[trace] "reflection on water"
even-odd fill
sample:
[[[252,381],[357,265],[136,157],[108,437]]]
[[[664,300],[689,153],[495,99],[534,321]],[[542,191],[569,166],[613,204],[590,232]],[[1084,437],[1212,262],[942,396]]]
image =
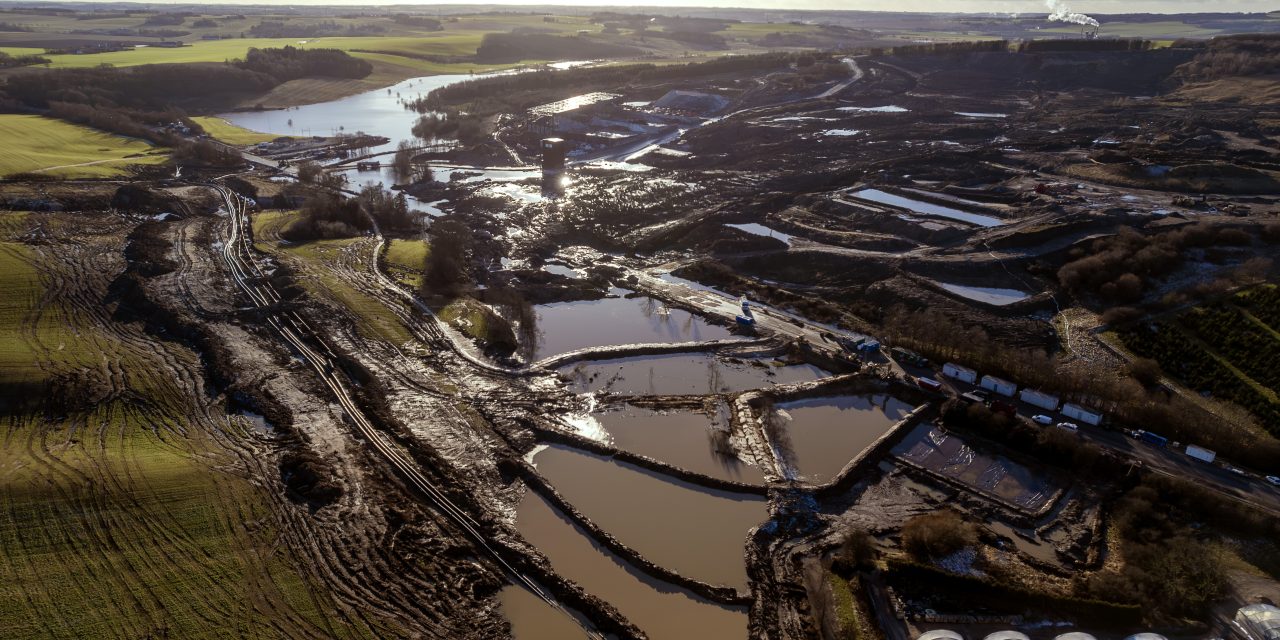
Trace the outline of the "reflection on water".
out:
[[[539,337],[533,358],[539,359],[583,348],[638,343],[672,343],[733,338],[727,328],[709,324],[703,319],[685,310],[668,308],[662,302],[648,297],[642,296],[634,298],[615,297],[596,300],[555,303],[535,306]],[[629,293],[623,289],[614,292]]]
[[[1004,221],[994,217],[975,214],[918,200],[912,199],[875,189],[862,189],[851,194],[856,198],[907,209],[918,213],[948,218],[970,223],[982,227],[991,227],[1003,225]]]
[[[763,484],[763,475],[758,468],[743,463],[728,449],[724,438],[718,437],[730,427],[727,423],[713,425],[711,418],[701,411],[687,410],[673,410],[661,411],[628,405],[594,415],[612,437],[615,445],[621,449],[647,456],[682,468],[715,477],[758,484]]]
[[[937,284],[946,290],[966,298],[998,306],[1008,305],[1028,298],[1029,294],[1016,289],[970,286],[938,282]]]
[[[546,555],[555,571],[580,585],[588,592],[609,602],[654,640],[681,640],[692,638],[711,640],[740,640],[747,637],[747,610],[743,607],[725,607],[709,601],[684,589],[652,578],[632,567],[593,541],[539,495],[527,492],[518,509],[517,526],[523,537]]]
[[[420,115],[403,105],[437,88],[474,78],[464,74],[449,74],[409,79],[387,88],[367,92],[332,101],[280,110],[240,112],[223,114],[219,116],[237,125],[251,130],[280,135],[305,136],[330,136],[342,133],[352,134],[359,132],[389,138],[390,143],[369,149],[373,153],[394,150],[399,140],[413,140],[412,127]]]
[[[504,615],[511,623],[513,640],[568,640],[588,637],[580,625],[563,612],[553,607],[543,600],[524,588],[516,585],[509,585],[501,590],[498,597]]]
[[[743,545],[749,530],[768,519],[767,504],[763,497],[706,489],[603,457],[560,446],[550,446],[536,454],[534,462],[538,469],[564,497],[594,522],[651,561],[688,576],[708,582],[745,589],[747,585]]]
[[[776,406],[778,415],[785,420],[785,430],[801,474],[807,480],[816,482],[830,480],[849,462],[912,410],[912,406],[886,394],[822,397],[781,403]]]
[[[803,364],[779,366],[771,359],[724,360],[709,353],[629,357],[580,363],[562,368],[561,373],[568,377],[576,392],[606,391],[621,395],[696,395],[740,392],[774,385],[813,381],[829,376],[827,372],[813,365]]]

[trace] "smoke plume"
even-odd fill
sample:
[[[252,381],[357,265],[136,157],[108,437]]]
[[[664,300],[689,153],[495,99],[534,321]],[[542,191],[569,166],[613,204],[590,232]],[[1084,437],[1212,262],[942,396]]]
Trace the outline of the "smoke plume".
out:
[[[1045,0],[1047,7],[1051,10],[1048,20],[1098,27],[1100,23],[1093,18],[1081,13],[1072,12],[1065,4],[1064,0]]]

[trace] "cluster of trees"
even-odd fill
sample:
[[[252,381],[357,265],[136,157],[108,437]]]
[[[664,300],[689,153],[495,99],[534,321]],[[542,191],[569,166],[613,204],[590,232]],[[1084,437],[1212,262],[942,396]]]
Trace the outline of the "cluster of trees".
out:
[[[49,64],[52,60],[38,55],[21,55],[15,56],[4,52],[0,52],[0,68],[6,68],[44,64]]]
[[[375,24],[353,24],[344,26],[332,21],[325,21],[307,24],[286,22],[277,20],[263,20],[249,28],[249,35],[254,37],[269,38],[304,38],[330,36],[355,36],[380,34],[386,31],[385,27]]]
[[[392,15],[392,19],[396,24],[415,28],[428,31],[438,31],[443,30],[443,26],[440,21],[430,17],[401,13]]]
[[[943,510],[913,517],[904,524],[901,534],[903,547],[906,552],[918,560],[924,561],[939,560],[977,543],[977,532],[975,527],[952,510]]]
[[[474,247],[474,240],[470,228],[460,221],[444,217],[434,222],[430,229],[430,243],[431,249],[427,257],[422,285],[422,291],[425,297],[441,296],[449,298],[455,297],[469,288],[472,282],[471,271],[471,260]]]
[[[441,113],[429,113],[419,118],[412,128],[413,135],[420,139],[429,141],[433,140],[454,139],[465,145],[472,145],[480,143],[487,137],[488,131],[483,117],[468,114],[464,115],[456,111],[449,111]]]
[[[159,13],[147,17],[142,24],[145,26],[177,26],[182,25],[190,14],[182,13]]]
[[[895,46],[890,49],[880,51],[896,56],[905,56],[951,54],[962,54],[1000,52],[1009,52],[1009,42],[1005,40],[992,40],[990,41],[975,41],[941,42]]]
[[[485,63],[503,63],[534,59],[586,59],[619,57],[640,53],[636,48],[596,41],[589,38],[574,36],[563,36],[541,33],[489,33],[484,36],[475,54],[475,61]]]
[[[218,23],[214,20],[210,18],[202,18],[192,22],[191,27],[196,28],[214,28],[218,26]]]
[[[319,192],[311,195],[304,203],[300,216],[280,233],[281,237],[291,242],[304,242],[321,239],[330,239],[356,236],[370,229],[372,225],[357,200],[345,198],[338,194],[326,192]]]
[[[7,32],[30,32],[34,30],[31,27],[24,25],[17,24],[9,22],[0,22],[0,31]]]
[[[173,161],[180,164],[199,165],[209,167],[221,167],[232,168],[241,166],[244,162],[241,154],[233,148],[217,144],[208,140],[201,140],[192,142],[183,141],[177,145],[172,154]]]
[[[272,48],[264,49],[252,48],[248,51],[244,60],[234,63],[237,67],[271,76],[281,82],[306,77],[325,77],[357,79],[367,77],[372,71],[372,65],[367,61],[353,57],[341,50],[312,48],[306,49],[287,46],[282,48]]]
[[[803,55],[815,55],[773,52],[748,56],[729,56],[711,61],[661,66],[650,64],[635,64],[595,67],[583,67],[559,71],[542,71],[474,79],[434,90],[411,105],[421,113],[465,107],[468,113],[485,114],[516,111],[584,92],[620,88],[633,84],[647,84],[731,73],[752,72],[763,73],[789,67]]]
[[[1057,277],[1062,286],[1073,293],[1092,295],[1112,304],[1125,304],[1140,301],[1151,285],[1172,273],[1184,264],[1187,251],[1218,246],[1247,246],[1254,240],[1249,233],[1237,228],[1218,228],[1206,223],[1199,223],[1168,232],[1145,235],[1130,227],[1124,227],[1115,235],[1094,241],[1088,249],[1078,248],[1071,253],[1072,260],[1058,270]]]
[[[1125,39],[1117,38],[1103,38],[1101,39],[1043,39],[1025,40],[1019,44],[1018,51],[1031,53],[1044,52],[1088,52],[1145,51],[1152,48],[1152,42],[1146,40],[1134,38]]]
[[[418,219],[412,215],[408,207],[406,196],[402,193],[391,195],[379,186],[367,186],[361,190],[358,200],[360,204],[369,215],[375,220],[382,231],[391,233],[411,231],[416,231],[418,226]]]
[[[1188,81],[1208,81],[1226,77],[1280,74],[1280,34],[1249,34],[1214,38],[1206,44],[1199,44],[1205,49],[1190,61],[1177,68],[1177,76]]]
[[[401,140],[397,146],[397,150],[392,161],[392,168],[398,182],[402,184],[409,184],[433,180],[433,175],[428,165],[414,163],[414,157],[419,151],[410,140]]]

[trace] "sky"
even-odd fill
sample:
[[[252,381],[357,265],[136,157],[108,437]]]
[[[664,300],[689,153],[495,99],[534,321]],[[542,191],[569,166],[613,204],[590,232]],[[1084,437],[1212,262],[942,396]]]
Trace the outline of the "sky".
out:
[[[313,5],[417,5],[428,6],[436,4],[460,5],[469,4],[538,5],[636,7],[733,7],[767,9],[820,10],[855,10],[990,13],[1047,13],[1044,2],[1036,0],[643,0],[620,3],[603,2],[599,0],[563,0],[558,2],[509,0],[502,2],[479,0],[447,0],[443,2],[404,0],[154,0],[144,4],[194,4]],[[1211,2],[1204,0],[1088,0],[1077,2],[1066,0],[1069,10],[1088,14],[1131,13],[1250,12],[1264,12],[1280,10],[1280,0],[1222,0]]]

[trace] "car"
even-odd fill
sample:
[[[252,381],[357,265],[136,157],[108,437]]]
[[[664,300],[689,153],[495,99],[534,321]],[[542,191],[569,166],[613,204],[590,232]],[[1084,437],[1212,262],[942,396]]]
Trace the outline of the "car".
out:
[[[1244,477],[1248,475],[1245,471],[1237,467],[1231,466],[1227,466],[1226,470],[1231,473],[1238,476]]]
[[[1275,486],[1280,486],[1280,476],[1266,476],[1265,479],[1267,482]]]
[[[1060,422],[1055,427],[1073,432],[1078,432],[1079,428],[1077,424],[1070,422]]]
[[[1049,425],[1053,423],[1053,420],[1050,416],[1042,414],[1038,414],[1031,417],[1032,421],[1041,425]]]

